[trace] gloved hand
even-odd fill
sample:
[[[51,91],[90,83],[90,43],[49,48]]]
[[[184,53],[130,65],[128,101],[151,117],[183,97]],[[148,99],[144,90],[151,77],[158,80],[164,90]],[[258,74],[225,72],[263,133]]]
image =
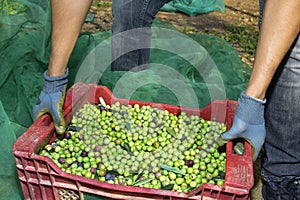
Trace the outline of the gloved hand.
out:
[[[47,76],[47,71],[44,72],[44,77],[45,81],[44,84],[43,89],[40,94],[39,98],[36,104],[33,109],[33,113],[36,120],[37,119],[41,116],[46,113],[50,113],[53,119],[56,131],[59,134],[63,134],[66,128],[64,117],[62,112],[62,108],[65,98],[66,89],[68,80],[67,78],[68,76],[68,68],[63,76]]]
[[[238,101],[238,106],[237,106],[233,124],[230,130],[226,132],[221,135],[221,143],[223,144],[233,139],[238,138],[243,138],[247,140],[252,146],[253,150],[252,152],[253,156],[253,161],[256,160],[265,140],[266,132],[265,128],[264,113],[264,105],[266,100],[263,101],[246,95],[243,91]]]

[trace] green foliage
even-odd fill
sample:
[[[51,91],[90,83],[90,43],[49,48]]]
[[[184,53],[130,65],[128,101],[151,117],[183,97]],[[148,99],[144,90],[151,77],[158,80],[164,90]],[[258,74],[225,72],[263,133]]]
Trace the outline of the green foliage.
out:
[[[231,42],[238,45],[242,48],[244,52],[248,52],[251,54],[253,54],[256,48],[256,46],[258,38],[258,32],[252,28],[243,26],[233,26],[229,27],[229,32],[230,30],[231,34],[225,34],[225,40],[228,40],[226,41]]]
[[[250,62],[254,61],[255,52],[257,44],[258,38],[258,31],[254,28],[249,26],[231,25],[227,27],[228,31],[224,32],[213,31],[209,34],[213,35],[218,36],[222,38],[228,42],[239,52],[239,56],[245,61],[244,59],[246,59]]]
[[[103,1],[99,0],[95,0],[93,3],[93,6],[96,6],[100,8],[107,7],[111,7],[112,6],[112,2]]]
[[[253,27],[244,25],[233,24],[231,25],[227,25],[225,29],[223,30],[217,30],[203,31],[199,30],[195,29],[197,28],[184,26],[181,32],[185,34],[197,33],[206,34],[219,37],[223,39],[232,45],[237,51],[242,60],[248,64],[252,62],[254,59],[256,47],[258,39],[258,30]]]
[[[7,14],[12,15],[20,13],[20,12],[24,12],[26,9],[26,7],[22,4],[20,3],[16,0],[1,0],[0,5],[0,10],[1,14]]]

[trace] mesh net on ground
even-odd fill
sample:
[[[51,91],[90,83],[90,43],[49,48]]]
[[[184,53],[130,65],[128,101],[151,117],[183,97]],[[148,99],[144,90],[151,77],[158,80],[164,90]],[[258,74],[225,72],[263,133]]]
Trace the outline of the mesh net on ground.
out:
[[[190,16],[194,16],[200,14],[207,13],[215,10],[218,11],[224,11],[225,9],[225,5],[224,0],[171,0],[164,5],[161,10],[169,12],[182,12]]]

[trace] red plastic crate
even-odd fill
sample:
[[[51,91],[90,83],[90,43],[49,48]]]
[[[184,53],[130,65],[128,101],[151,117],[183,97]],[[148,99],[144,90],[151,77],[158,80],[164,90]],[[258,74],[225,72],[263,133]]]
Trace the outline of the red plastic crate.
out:
[[[29,127],[16,141],[13,146],[13,151],[19,178],[25,199],[35,200],[52,200],[63,199],[62,193],[70,193],[78,197],[78,199],[83,199],[83,194],[88,193],[99,196],[107,197],[115,199],[132,199],[136,200],[157,199],[168,200],[181,199],[198,199],[243,200],[250,199],[250,191],[253,186],[254,180],[251,147],[247,142],[244,143],[245,151],[243,155],[234,154],[232,141],[226,144],[226,154],[227,158],[226,167],[226,176],[223,186],[204,184],[192,191],[187,193],[131,186],[125,186],[117,185],[90,179],[80,176],[64,172],[49,158],[36,153],[47,144],[52,142],[56,137],[54,126],[50,115],[44,115]],[[87,102],[95,103],[99,103],[99,97],[103,98],[108,105],[119,101],[122,104],[133,104],[148,105],[167,110],[173,113],[179,113],[183,111],[190,115],[199,115],[207,120],[213,120],[226,123],[227,127],[231,127],[233,120],[236,105],[236,101],[228,100],[225,101],[219,100],[212,101],[209,105],[202,109],[197,109],[150,102],[145,102],[116,98],[107,87],[92,84],[76,83],[73,87],[68,90],[64,107],[64,115],[67,123],[70,123],[74,111],[75,112]]]

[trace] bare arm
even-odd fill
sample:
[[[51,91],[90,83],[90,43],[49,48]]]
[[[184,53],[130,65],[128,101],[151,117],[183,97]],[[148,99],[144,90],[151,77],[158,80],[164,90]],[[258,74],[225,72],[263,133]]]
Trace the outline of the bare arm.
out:
[[[90,6],[93,0],[51,0],[52,12],[52,26],[51,45],[51,49],[49,65],[48,70],[48,76],[60,76],[65,74],[66,67],[71,54],[81,29],[83,23]]]
[[[266,2],[261,30],[259,38],[253,70],[246,92],[247,95],[254,97],[258,99],[264,99],[266,91],[269,85],[278,66],[299,33],[300,27],[300,0],[267,0]]]

